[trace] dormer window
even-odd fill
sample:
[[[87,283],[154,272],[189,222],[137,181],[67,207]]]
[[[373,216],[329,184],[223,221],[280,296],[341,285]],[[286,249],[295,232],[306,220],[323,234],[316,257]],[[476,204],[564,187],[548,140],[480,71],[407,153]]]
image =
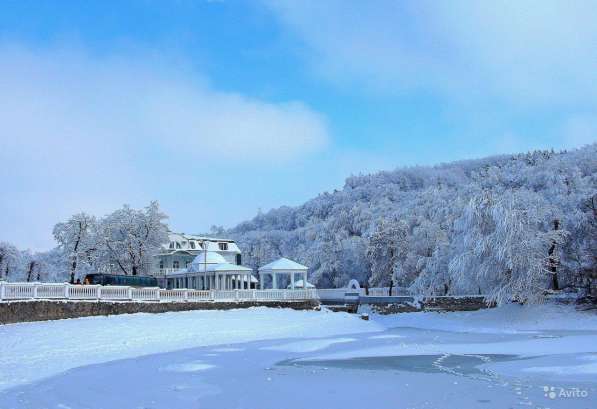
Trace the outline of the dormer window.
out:
[[[175,242],[170,242],[169,244],[169,248],[172,249],[174,249],[175,244],[173,243]]]
[[[190,247],[191,249],[195,249],[196,247],[196,245],[194,241],[191,241],[190,243]]]
[[[181,249],[181,245],[180,242],[176,242],[176,249]]]
[[[218,242],[219,249],[222,250],[228,250],[228,243],[224,243],[220,242],[219,244]]]

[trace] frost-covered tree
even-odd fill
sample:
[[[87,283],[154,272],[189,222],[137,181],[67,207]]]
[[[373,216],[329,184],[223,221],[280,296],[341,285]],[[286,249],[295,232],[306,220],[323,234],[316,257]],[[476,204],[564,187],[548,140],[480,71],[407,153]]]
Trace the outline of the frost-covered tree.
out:
[[[515,191],[505,191],[498,194],[487,191],[472,199],[457,223],[457,227],[462,243],[462,252],[450,263],[450,275],[457,281],[466,285],[484,287],[489,301],[500,303],[511,301],[530,302],[540,301],[552,282],[555,272],[553,268],[558,259],[554,248],[566,241],[567,232],[561,229],[552,229],[549,224],[554,218],[554,209],[538,194],[522,189]]]
[[[20,267],[21,259],[21,254],[17,248],[13,245],[9,243],[5,242],[0,242],[0,280],[13,280],[15,275],[17,274]]]
[[[168,241],[168,228],[164,222],[167,217],[160,209],[158,202],[152,202],[144,210],[136,210],[127,205],[101,219],[98,228],[99,247],[101,250],[98,268],[106,272],[117,272],[130,275],[145,274],[149,272],[153,263],[153,258],[160,249],[162,244]]]
[[[367,248],[367,258],[371,266],[371,275],[369,279],[369,284],[373,286],[390,286],[394,277],[403,275],[402,266],[398,261],[404,259],[407,252],[407,229],[404,223],[397,220],[390,219],[386,221],[380,220],[377,225],[369,240],[369,244]]]
[[[59,223],[54,227],[53,234],[68,262],[69,281],[74,284],[77,273],[81,274],[89,270],[93,264],[97,256],[98,247],[97,226],[97,221],[95,217],[84,213],[78,213],[69,218],[66,222]]]

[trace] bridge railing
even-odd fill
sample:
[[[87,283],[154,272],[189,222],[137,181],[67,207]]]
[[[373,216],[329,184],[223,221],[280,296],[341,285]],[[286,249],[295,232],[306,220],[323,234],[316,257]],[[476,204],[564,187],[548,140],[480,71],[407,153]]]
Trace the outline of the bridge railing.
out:
[[[220,301],[224,302],[245,301],[273,301],[318,299],[318,295],[316,289],[276,289],[258,290],[254,289],[218,290],[174,289],[169,290],[157,288],[140,288],[124,286],[77,285],[54,283],[18,283],[0,282],[0,301],[48,299],[83,300],[115,301],[174,302]]]

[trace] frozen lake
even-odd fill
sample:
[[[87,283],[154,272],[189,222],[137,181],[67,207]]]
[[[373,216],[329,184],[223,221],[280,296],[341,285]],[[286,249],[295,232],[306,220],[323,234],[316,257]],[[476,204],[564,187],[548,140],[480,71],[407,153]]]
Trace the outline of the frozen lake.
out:
[[[77,367],[43,379],[0,391],[0,408],[165,408],[244,408],[248,409],[313,408],[520,408],[597,408],[597,332],[593,329],[524,329],[493,331],[471,327],[467,331],[392,325],[392,318],[379,318],[384,321],[385,330],[351,332],[343,331],[340,335],[321,337],[306,336],[211,345]],[[444,314],[436,323],[445,322],[449,315]],[[396,322],[410,324],[410,316]]]

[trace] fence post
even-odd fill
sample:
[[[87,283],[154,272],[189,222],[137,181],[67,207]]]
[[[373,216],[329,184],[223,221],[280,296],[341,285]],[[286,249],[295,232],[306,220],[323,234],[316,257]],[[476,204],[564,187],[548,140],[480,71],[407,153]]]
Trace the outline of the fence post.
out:
[[[188,290],[184,289],[186,290],[183,290],[184,297],[184,301],[187,302],[188,302]]]
[[[34,299],[38,298],[38,286],[39,285],[35,284],[33,286],[33,297]]]
[[[239,301],[239,290],[235,290],[235,301]]]
[[[95,288],[97,288],[97,299],[100,300],[101,300],[101,286],[99,285]]]
[[[132,300],[133,296],[132,295],[132,291],[133,291],[132,287],[128,287],[127,290],[127,296],[129,300]]]
[[[282,290],[283,294],[283,299],[286,300],[287,298],[287,290]]]
[[[0,301],[2,301],[5,297],[5,287],[4,282],[0,282]]]
[[[69,284],[65,283],[64,286],[65,284],[64,291],[64,297],[67,299],[69,299]]]

